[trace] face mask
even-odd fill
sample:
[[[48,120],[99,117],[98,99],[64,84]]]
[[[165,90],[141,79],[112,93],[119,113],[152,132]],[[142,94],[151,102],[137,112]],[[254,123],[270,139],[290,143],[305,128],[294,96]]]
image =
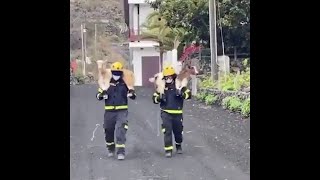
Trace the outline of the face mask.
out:
[[[120,76],[113,75],[113,79],[117,81],[118,80],[120,79]]]
[[[169,78],[164,81],[167,83],[172,83],[173,79]]]

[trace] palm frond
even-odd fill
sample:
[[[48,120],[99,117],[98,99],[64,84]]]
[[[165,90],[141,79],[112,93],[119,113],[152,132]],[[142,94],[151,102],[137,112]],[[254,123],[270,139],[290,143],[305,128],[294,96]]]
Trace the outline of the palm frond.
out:
[[[167,26],[167,23],[165,19],[161,17],[161,14],[157,11],[155,11],[147,16],[146,23],[142,24],[145,29],[142,34],[142,39],[146,39],[154,41],[159,42],[160,46],[159,48],[163,50],[168,50],[177,49],[179,45],[189,37],[189,31],[184,28],[171,28]]]

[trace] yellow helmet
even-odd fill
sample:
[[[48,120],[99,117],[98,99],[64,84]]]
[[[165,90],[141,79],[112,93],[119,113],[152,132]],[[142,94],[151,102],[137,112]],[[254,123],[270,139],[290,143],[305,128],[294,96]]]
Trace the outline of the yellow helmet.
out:
[[[114,71],[122,71],[123,67],[123,65],[119,62],[114,62],[111,66],[111,70]]]
[[[175,74],[175,71],[173,67],[171,66],[167,66],[163,68],[163,73],[162,71],[163,75],[164,76],[170,76]]]

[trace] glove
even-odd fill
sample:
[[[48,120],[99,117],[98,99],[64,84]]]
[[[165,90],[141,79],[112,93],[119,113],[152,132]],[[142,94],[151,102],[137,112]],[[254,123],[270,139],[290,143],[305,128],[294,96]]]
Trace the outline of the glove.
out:
[[[128,92],[127,97],[128,97],[134,100],[136,97],[135,91],[132,89],[131,88]]]
[[[180,89],[176,89],[176,96],[178,96],[182,97],[185,92],[186,92],[187,89],[188,88],[184,87]]]
[[[101,93],[100,93],[99,97],[104,99],[108,99],[108,95],[106,90],[105,90]]]
[[[103,94],[103,99],[106,99],[104,100],[108,99],[108,95],[106,93],[104,96]]]
[[[159,93],[154,93],[152,97],[153,103],[158,104],[160,102],[161,98]]]
[[[190,90],[189,90],[185,87],[184,86],[181,90],[181,97],[184,99],[190,99],[191,98],[191,94]]]
[[[181,90],[181,94],[185,93],[187,89],[187,87],[183,87]]]

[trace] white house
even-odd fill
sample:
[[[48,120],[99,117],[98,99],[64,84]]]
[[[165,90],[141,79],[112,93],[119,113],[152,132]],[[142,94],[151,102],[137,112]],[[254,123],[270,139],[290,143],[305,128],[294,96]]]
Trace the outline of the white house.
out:
[[[152,86],[148,79],[160,71],[160,54],[156,47],[159,43],[152,41],[140,40],[141,31],[142,29],[141,25],[145,22],[148,15],[154,11],[154,9],[150,7],[150,5],[143,0],[124,0],[124,11],[125,9],[126,22],[129,27],[130,34],[129,35],[130,60],[133,67],[134,72],[136,81],[135,86]]]

